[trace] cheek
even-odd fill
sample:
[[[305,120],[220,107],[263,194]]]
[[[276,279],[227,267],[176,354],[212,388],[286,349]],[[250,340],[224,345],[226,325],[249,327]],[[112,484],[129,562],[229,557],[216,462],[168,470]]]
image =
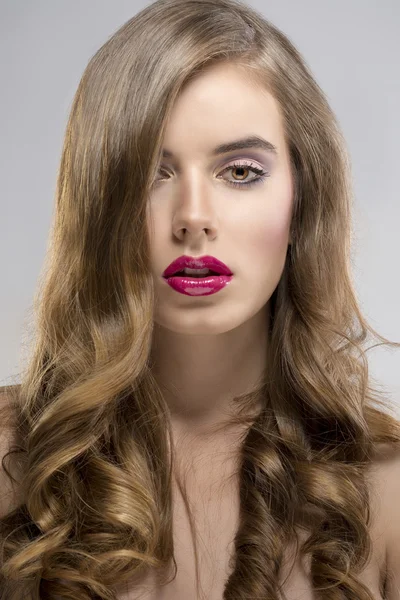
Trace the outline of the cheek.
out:
[[[259,227],[258,234],[256,237],[256,242],[258,246],[265,250],[278,252],[282,251],[286,251],[289,239],[290,218],[283,218],[283,215],[277,215],[275,219],[270,214],[268,220]]]
[[[259,198],[254,211],[249,211],[247,219],[251,220],[251,234],[248,241],[256,253],[258,258],[263,255],[266,259],[282,255],[285,260],[288,245],[290,238],[290,228],[292,216],[293,204],[293,183],[289,167],[278,168],[273,177],[262,192],[263,198]]]
[[[253,220],[253,224],[249,238],[250,245],[257,254],[259,258],[263,256],[267,258],[274,256],[286,255],[287,248],[289,241],[291,217],[291,207],[290,200],[286,200],[285,202],[275,203],[268,206]]]
[[[279,194],[264,205],[252,219],[252,227],[248,229],[247,239],[241,244],[242,248],[248,247],[247,257],[243,259],[250,265],[246,270],[246,275],[253,284],[257,282],[261,294],[271,294],[280,280],[286,261],[288,245],[290,240],[290,229],[292,213],[292,200],[290,195]]]

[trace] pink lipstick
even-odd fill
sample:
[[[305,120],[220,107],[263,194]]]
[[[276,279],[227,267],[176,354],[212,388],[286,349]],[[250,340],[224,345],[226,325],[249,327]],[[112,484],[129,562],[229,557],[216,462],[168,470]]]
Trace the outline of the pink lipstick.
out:
[[[184,255],[173,261],[163,273],[163,277],[168,285],[178,292],[186,295],[197,296],[214,294],[222,289],[231,282],[233,275],[229,267],[219,260],[212,256],[192,257]]]

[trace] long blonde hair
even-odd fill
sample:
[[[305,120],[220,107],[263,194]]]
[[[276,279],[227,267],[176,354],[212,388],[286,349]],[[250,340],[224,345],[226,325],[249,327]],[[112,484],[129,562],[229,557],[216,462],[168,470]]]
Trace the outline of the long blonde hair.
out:
[[[150,268],[146,209],[151,186],[157,172],[166,123],[178,94],[193,77],[219,61],[233,61],[247,70],[248,77],[271,92],[281,108],[296,188],[291,234],[292,238],[281,280],[271,298],[270,357],[262,386],[244,398],[237,418],[248,424],[240,449],[240,519],[234,542],[235,554],[223,598],[278,598],[280,568],[284,550],[305,522],[313,535],[299,551],[312,557],[311,577],[314,590],[324,590],[324,600],[343,598],[372,599],[371,593],[356,577],[371,554],[369,494],[364,474],[381,444],[400,445],[400,426],[386,398],[371,385],[365,346],[370,334],[381,343],[399,347],[376,333],[361,314],[350,273],[352,187],[349,155],[333,112],[299,52],[282,32],[247,5],[235,0],[157,0],[124,24],[91,58],[79,84],[68,121],[58,176],[54,218],[47,257],[35,298],[36,329],[30,358],[19,385],[6,387],[12,413],[15,472],[19,473],[17,506],[0,520],[1,561],[0,590],[7,600],[54,598],[115,600],[114,585],[149,568],[160,569],[174,561],[172,531],[170,422],[166,403],[152,373],[151,350],[153,331],[154,290]],[[263,410],[251,421],[245,410],[261,393]]]

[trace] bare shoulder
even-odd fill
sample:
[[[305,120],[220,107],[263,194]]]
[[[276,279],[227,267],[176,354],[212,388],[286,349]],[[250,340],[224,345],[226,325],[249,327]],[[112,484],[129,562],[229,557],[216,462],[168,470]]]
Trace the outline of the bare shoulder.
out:
[[[381,540],[380,546],[385,551],[386,591],[385,599],[390,600],[400,600],[400,506],[399,502],[400,494],[400,448],[394,449],[389,446],[382,446],[369,470],[369,480],[370,484],[372,516],[375,523],[373,527]]]
[[[15,441],[13,415],[11,409],[11,396],[7,392],[8,388],[0,387],[0,478],[0,519],[16,506],[17,499],[16,492],[16,484],[12,482],[4,467],[10,472],[9,463],[7,458],[7,454],[11,449]],[[17,476],[12,471],[10,475]]]

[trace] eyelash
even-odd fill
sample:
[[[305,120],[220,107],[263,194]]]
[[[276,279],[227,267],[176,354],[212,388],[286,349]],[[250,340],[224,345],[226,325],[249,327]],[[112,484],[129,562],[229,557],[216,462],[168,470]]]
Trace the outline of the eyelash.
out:
[[[230,181],[227,181],[227,183],[235,187],[248,187],[262,182],[271,175],[268,172],[253,165],[249,165],[245,163],[238,162],[228,166],[222,171],[222,174],[229,170],[232,170],[236,168],[245,168],[257,174],[259,176],[247,182],[242,183]],[[160,171],[166,172],[165,168]]]
[[[230,165],[221,172],[224,173],[228,170],[232,170],[236,168],[245,168],[255,173],[260,176],[247,182],[241,183],[237,182],[227,181],[227,183],[235,187],[251,186],[262,182],[268,177],[270,176],[268,172],[261,169],[252,165],[247,165],[249,164],[239,162],[232,165]]]

